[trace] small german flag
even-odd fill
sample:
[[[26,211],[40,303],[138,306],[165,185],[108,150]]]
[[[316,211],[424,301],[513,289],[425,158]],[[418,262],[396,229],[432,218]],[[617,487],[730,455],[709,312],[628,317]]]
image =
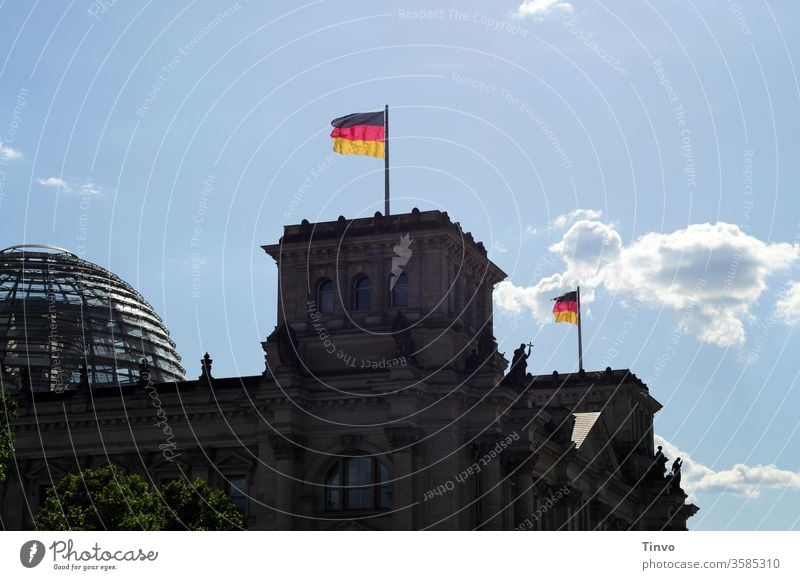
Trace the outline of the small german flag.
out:
[[[379,112],[359,113],[348,115],[334,119],[331,124],[334,128],[330,135],[333,141],[333,151],[344,155],[349,154],[365,155],[383,159],[385,152],[384,146],[385,134],[385,122],[384,111]]]
[[[568,292],[557,298],[553,299],[555,303],[552,311],[555,316],[555,323],[564,322],[574,324],[578,324],[579,311],[578,306],[577,291]]]

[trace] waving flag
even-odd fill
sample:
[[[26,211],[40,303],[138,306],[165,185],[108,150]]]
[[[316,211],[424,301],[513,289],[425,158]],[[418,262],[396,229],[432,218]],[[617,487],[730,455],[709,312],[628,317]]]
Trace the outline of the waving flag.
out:
[[[559,323],[564,322],[574,324],[578,324],[579,312],[577,294],[574,290],[554,299],[555,303],[552,311],[555,316],[555,322]]]
[[[552,311],[555,316],[555,323],[564,322],[577,325],[578,335],[578,363],[579,372],[584,373],[582,346],[582,335],[580,309],[580,286],[577,286],[577,290],[566,293],[554,299],[555,303]]]
[[[383,159],[385,154],[385,115],[383,110],[378,112],[360,113],[348,115],[334,119],[331,124],[334,128],[330,135],[333,141],[333,151],[344,155],[349,154],[365,155]]]

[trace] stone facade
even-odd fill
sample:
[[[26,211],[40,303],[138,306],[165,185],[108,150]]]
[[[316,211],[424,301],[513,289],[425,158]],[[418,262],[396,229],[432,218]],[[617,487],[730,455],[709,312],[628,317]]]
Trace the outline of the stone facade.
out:
[[[215,379],[210,358],[203,359],[199,380],[152,385],[144,375],[139,385],[94,389],[85,384],[63,393],[18,392],[21,413],[15,424],[16,454],[0,497],[4,528],[26,529],[46,487],[68,472],[112,462],[157,483],[177,477],[201,477],[242,501],[249,529],[283,530],[370,529],[402,530],[603,529],[686,529],[686,520],[696,512],[675,478],[665,475],[665,459],[653,450],[653,416],[661,407],[638,377],[626,370],[532,376],[522,371],[513,381],[493,336],[492,289],[506,275],[488,259],[485,248],[442,211],[414,212],[410,214],[287,226],[279,243],[263,247],[279,268],[278,325],[263,344],[267,362],[263,375]]]

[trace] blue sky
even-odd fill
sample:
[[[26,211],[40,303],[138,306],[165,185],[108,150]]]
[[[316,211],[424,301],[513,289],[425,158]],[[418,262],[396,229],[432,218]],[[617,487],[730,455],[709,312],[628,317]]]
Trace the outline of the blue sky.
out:
[[[703,510],[690,521],[693,529],[798,529],[800,512],[799,406],[796,323],[800,322],[800,213],[798,41],[789,24],[800,18],[800,6],[790,1],[683,1],[508,0],[425,3],[339,1],[198,3],[75,2],[0,2],[0,244],[49,243],[64,246],[124,277],[144,294],[170,327],[190,376],[198,374],[201,354],[211,352],[217,376],[261,372],[261,341],[274,328],[276,267],[258,246],[276,241],[284,223],[365,216],[382,209],[382,163],[366,157],[334,158],[327,135],[332,117],[391,106],[393,211],[442,208],[485,244],[509,278],[496,292],[496,333],[506,354],[520,341],[536,340],[532,372],[570,371],[576,366],[574,328],[550,323],[547,300],[580,281],[583,289],[586,367],[631,367],[665,406],[655,426],[670,452],[687,457],[684,481]]]

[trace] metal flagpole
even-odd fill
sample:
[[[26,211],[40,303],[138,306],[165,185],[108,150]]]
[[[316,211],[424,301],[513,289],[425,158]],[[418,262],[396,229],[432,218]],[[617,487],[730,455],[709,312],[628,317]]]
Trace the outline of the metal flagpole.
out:
[[[579,372],[583,372],[584,368],[583,366],[582,343],[582,329],[581,325],[582,321],[580,301],[580,286],[577,286],[577,300],[578,338],[579,364]]]
[[[389,109],[388,104],[385,105],[384,118],[384,141],[385,147],[384,151],[385,167],[385,215],[390,216],[390,188],[389,165]]]

